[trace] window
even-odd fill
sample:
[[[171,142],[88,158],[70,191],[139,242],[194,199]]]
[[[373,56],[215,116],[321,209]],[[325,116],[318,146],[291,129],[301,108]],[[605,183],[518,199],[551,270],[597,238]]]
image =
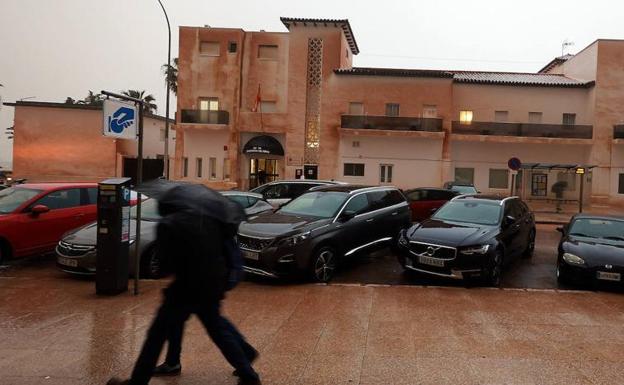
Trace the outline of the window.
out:
[[[541,124],[542,122],[542,116],[543,116],[542,112],[529,112],[528,115],[528,119],[529,123],[534,124]]]
[[[229,42],[228,45],[228,52],[231,53],[235,53],[237,50],[237,42]]]
[[[216,158],[212,157],[210,158],[209,159],[209,171],[210,179],[216,179],[217,173],[217,171]]]
[[[495,122],[507,122],[508,120],[508,111],[495,111]]]
[[[557,177],[557,181],[560,182],[565,182],[567,186],[565,190],[571,191],[575,191],[576,189],[576,185],[577,175],[573,172],[558,172]]]
[[[509,173],[508,169],[489,169],[489,188],[496,189],[508,189],[508,177]]]
[[[277,60],[278,58],[278,46],[276,45],[259,45],[258,50],[258,57],[259,59],[270,60]]]
[[[201,42],[200,43],[199,50],[201,55],[208,56],[220,56],[220,46],[219,42],[213,42],[203,41]]]
[[[473,111],[469,110],[463,110],[461,111],[460,112],[460,123],[463,124],[469,124],[472,122],[473,118]]]
[[[97,204],[98,190],[97,188],[86,188],[87,192],[88,202],[84,204]]]
[[[188,177],[188,159],[189,158],[185,157],[183,159],[183,177]]]
[[[426,118],[437,118],[437,106],[435,105],[423,105],[423,117]]]
[[[624,194],[624,173],[620,173],[619,176],[618,194]]]
[[[260,104],[260,112],[265,113],[275,113],[276,111],[276,101],[261,101]]]
[[[364,176],[364,173],[365,165],[360,163],[345,163],[344,166],[344,170],[343,175],[346,176]]]
[[[428,198],[429,192],[428,190],[427,190],[418,189],[407,192],[407,196],[410,201],[418,201],[431,200]]]
[[[400,106],[401,105],[394,103],[387,103],[386,106],[386,116],[399,116],[400,110],[399,112]]]
[[[381,165],[380,166],[380,183],[391,183],[392,179],[393,165],[383,164]]]
[[[352,198],[349,202],[345,207],[344,212],[351,212],[356,215],[361,214],[366,212],[369,206],[369,202],[368,199],[367,194],[359,194]]]
[[[225,180],[229,180],[230,178],[231,166],[230,159],[228,158],[224,158],[223,163],[223,179]]]
[[[360,142],[358,141],[353,141],[352,143],[352,147],[359,148],[360,146]]]
[[[203,177],[202,176],[202,166],[203,161],[202,158],[198,157],[197,159],[196,157],[196,176],[199,178]]]
[[[32,208],[36,205],[43,205],[47,206],[50,210],[71,208],[76,207],[81,205],[81,196],[80,189],[67,189],[65,190],[53,191],[40,199],[31,205]]]
[[[200,98],[199,103],[200,110],[205,111],[218,111],[219,109],[219,99],[215,97],[208,97],[206,98]]]
[[[463,183],[474,183],[474,168],[455,168],[455,181]]]
[[[362,102],[351,102],[349,103],[349,107],[348,114],[351,115],[364,115],[364,106]]]
[[[562,121],[563,125],[575,125],[576,114],[574,113],[565,113],[564,112]]]

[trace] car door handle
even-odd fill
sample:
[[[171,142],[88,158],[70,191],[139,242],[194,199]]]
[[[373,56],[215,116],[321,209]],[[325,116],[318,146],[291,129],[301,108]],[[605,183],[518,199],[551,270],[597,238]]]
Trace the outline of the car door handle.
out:
[[[369,218],[371,219],[367,219],[366,222],[370,222],[369,223],[374,221],[374,218]]]
[[[394,216],[398,215],[398,212],[394,212],[390,215]]]

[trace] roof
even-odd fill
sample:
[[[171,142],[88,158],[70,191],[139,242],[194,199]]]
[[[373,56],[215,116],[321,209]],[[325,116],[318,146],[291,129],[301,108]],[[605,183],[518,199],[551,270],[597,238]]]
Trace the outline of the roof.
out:
[[[459,83],[486,84],[504,85],[525,86],[565,87],[573,87],[586,88],[592,86],[595,82],[584,82],[558,74],[530,73],[496,72],[484,72],[462,71],[456,71],[453,76],[454,82]]]
[[[538,71],[538,73],[546,73],[550,71],[551,69],[575,56],[571,54],[567,54],[562,56],[556,57],[543,67],[543,68]]]
[[[337,185],[329,185],[315,188],[310,191],[337,192],[342,192],[351,194],[352,193],[360,191],[370,191],[392,189],[397,189],[393,186],[372,186],[368,185],[348,184],[339,184]]]
[[[459,200],[471,200],[488,201],[492,203],[499,203],[499,204],[503,201],[507,199],[515,199],[519,198],[515,196],[509,197],[500,195],[486,194],[472,194],[468,195],[461,195],[453,198],[454,201]]]
[[[54,108],[76,109],[85,110],[102,110],[102,106],[98,106],[81,104],[72,104],[57,102],[31,101],[17,101],[13,103],[7,102],[2,104],[7,106],[18,107],[31,107]],[[143,115],[148,118],[164,121],[167,119],[163,116],[152,114],[147,114]],[[169,118],[170,123],[175,123],[175,119]]]
[[[436,70],[408,69],[380,68],[366,67],[355,67],[351,68],[343,68],[334,70],[335,73],[339,75],[377,76],[406,77],[424,77],[447,78],[453,78],[453,73],[448,71]]]
[[[624,221],[624,216],[620,215],[606,214],[597,214],[583,213],[580,213],[576,214],[571,218],[570,222],[574,220],[575,219],[602,219],[615,220]]]
[[[300,18],[280,17],[280,19],[286,28],[290,30],[290,26],[293,25],[302,24],[306,26],[310,24],[316,27],[320,24],[324,26],[333,24],[334,26],[342,28],[352,53],[356,55],[360,52],[352,30],[348,19],[328,19],[306,18]]]
[[[219,191],[219,193],[225,196],[248,196],[258,198],[263,198],[262,194],[246,191],[230,190],[226,190],[228,191]]]

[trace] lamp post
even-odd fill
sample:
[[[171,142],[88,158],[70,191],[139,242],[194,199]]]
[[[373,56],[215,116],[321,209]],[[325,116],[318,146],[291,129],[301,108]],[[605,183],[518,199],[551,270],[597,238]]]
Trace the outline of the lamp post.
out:
[[[166,85],[167,89],[166,98],[166,112],[165,129],[164,162],[164,175],[165,179],[169,179],[169,115],[170,93],[171,88],[170,77],[171,55],[171,31],[169,19],[161,0],[157,0],[161,7],[165,16],[167,24],[168,30],[168,48],[166,74]]]

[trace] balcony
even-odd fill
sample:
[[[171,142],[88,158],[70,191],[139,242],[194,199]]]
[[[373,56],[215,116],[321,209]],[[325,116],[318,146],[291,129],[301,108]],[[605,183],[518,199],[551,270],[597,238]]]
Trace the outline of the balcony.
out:
[[[620,124],[618,125],[614,125],[614,139],[624,139],[624,124]]]
[[[491,122],[478,122],[474,121],[469,124],[453,121],[452,124],[452,133],[462,135],[506,136],[517,137],[542,138],[584,139],[592,139],[593,131],[593,126],[589,125],[570,125],[548,124],[513,123]]]
[[[442,119],[432,118],[405,117],[393,116],[377,116],[355,115],[341,115],[341,128],[356,129],[384,130],[399,131],[418,131],[439,132],[443,132],[442,123]]]
[[[181,110],[181,124],[212,124],[225,125],[229,124],[229,115],[228,111],[218,110],[213,111],[211,110]]]

